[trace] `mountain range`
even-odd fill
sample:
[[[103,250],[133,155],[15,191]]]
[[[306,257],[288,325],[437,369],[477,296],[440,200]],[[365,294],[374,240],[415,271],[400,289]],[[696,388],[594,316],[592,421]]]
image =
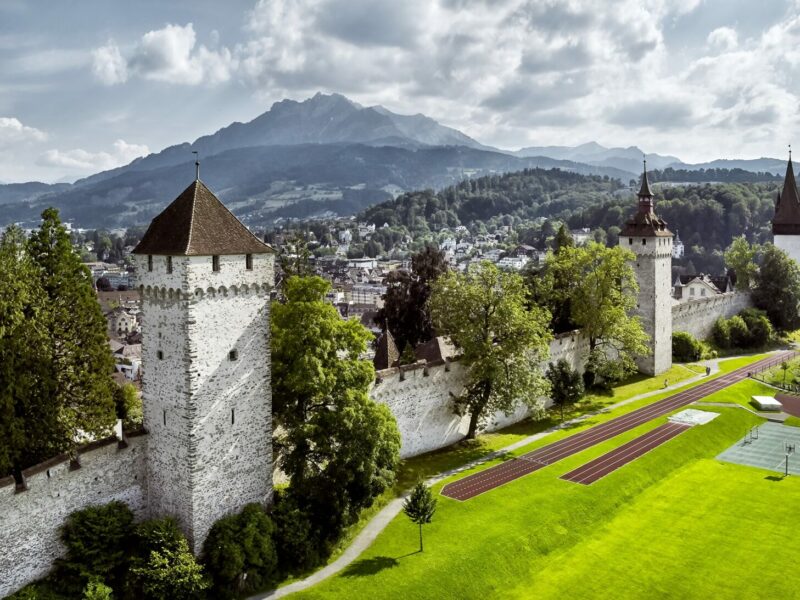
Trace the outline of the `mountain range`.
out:
[[[592,141],[576,147],[556,146],[532,147],[509,151],[487,146],[422,114],[400,115],[379,106],[364,107],[338,94],[318,94],[304,101],[284,100],[276,103],[266,112],[247,123],[237,122],[192,142],[175,145],[121,167],[95,174],[70,184],[25,183],[0,185],[0,227],[10,222],[32,223],[46,206],[59,207],[63,219],[82,227],[122,227],[145,224],[187,185],[194,174],[194,151],[201,159],[202,178],[247,224],[262,225],[281,217],[302,217],[327,214],[349,215],[404,191],[425,188],[442,188],[464,178],[534,167],[555,168],[586,174],[604,175],[625,181],[636,178],[641,171],[642,152],[638,147],[606,148]],[[719,161],[689,166],[673,156],[647,154],[648,167],[659,169],[739,168],[751,171],[783,172],[785,162],[773,159]]]

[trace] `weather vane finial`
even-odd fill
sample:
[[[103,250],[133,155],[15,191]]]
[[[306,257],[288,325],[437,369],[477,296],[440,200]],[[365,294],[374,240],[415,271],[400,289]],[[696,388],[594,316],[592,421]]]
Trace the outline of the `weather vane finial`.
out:
[[[789,153],[789,159],[791,162],[791,155],[792,153],[791,144],[788,145]]]
[[[195,155],[196,178],[196,180],[200,181],[199,180],[200,165],[198,151],[191,151],[193,152],[191,153]]]

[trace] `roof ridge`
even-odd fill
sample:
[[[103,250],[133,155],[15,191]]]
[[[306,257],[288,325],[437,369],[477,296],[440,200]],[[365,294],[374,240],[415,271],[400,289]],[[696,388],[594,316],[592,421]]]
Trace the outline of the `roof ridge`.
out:
[[[188,233],[186,245],[184,252],[188,253],[191,246],[192,237],[193,233],[195,217],[197,196],[198,184],[203,184],[199,178],[194,181],[194,187],[192,199],[192,204],[190,214],[189,232]]]

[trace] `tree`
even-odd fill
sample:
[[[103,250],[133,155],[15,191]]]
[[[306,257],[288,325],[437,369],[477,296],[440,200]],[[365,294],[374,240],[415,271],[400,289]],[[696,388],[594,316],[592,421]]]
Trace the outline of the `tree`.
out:
[[[204,561],[213,579],[215,597],[228,597],[235,598],[243,593],[255,591],[275,581],[276,577],[277,556],[273,540],[273,536],[275,528],[272,520],[259,504],[248,504],[240,513],[221,518],[213,525],[204,544],[203,551]]]
[[[45,359],[50,342],[45,295],[32,262],[26,251],[24,233],[18,228],[13,226],[8,228],[0,240],[0,476],[13,472],[19,482],[23,469],[59,452],[63,444],[57,412],[50,403],[51,375],[48,363]]]
[[[553,248],[554,253],[557,254],[564,248],[571,248],[575,246],[574,241],[569,231],[563,223],[562,223],[554,239]]]
[[[566,359],[562,358],[555,363],[551,363],[548,367],[546,375],[551,387],[551,397],[554,405],[560,408],[561,420],[563,423],[565,406],[569,406],[577,402],[582,396],[584,392],[584,386],[581,374],[570,366],[569,362]]]
[[[72,249],[69,236],[59,219],[57,210],[49,208],[42,213],[42,223],[39,229],[34,231],[28,241],[27,248],[36,271],[36,275],[45,295],[50,345],[42,359],[47,361],[51,376],[51,390],[47,400],[58,417],[60,428],[51,433],[57,445],[74,453],[77,445],[82,439],[102,437],[109,434],[116,420],[111,374],[113,370],[113,360],[107,338],[107,324],[93,290],[91,274]]]
[[[408,343],[412,348],[432,338],[434,334],[428,304],[431,284],[448,269],[444,254],[438,248],[429,245],[411,257],[411,272],[400,269],[390,272],[386,279],[387,290],[384,296],[384,305],[379,311],[375,320],[378,325],[389,330],[392,334],[399,348],[405,348]]]
[[[403,504],[403,509],[405,513],[411,521],[419,526],[419,532],[420,552],[423,552],[423,540],[422,529],[423,525],[431,522],[436,509],[437,500],[433,496],[429,487],[420,481],[414,488]]]
[[[741,290],[749,290],[751,283],[755,280],[758,270],[755,260],[755,258],[760,248],[756,245],[750,245],[743,235],[735,238],[724,254],[725,264],[734,271],[736,279],[736,287]]]
[[[776,328],[785,331],[790,331],[800,328],[800,266],[783,251],[771,244],[765,244],[760,267],[755,280],[755,289],[753,293],[753,299],[755,306],[765,311],[769,319]]]
[[[113,591],[109,586],[105,585],[101,579],[96,578],[89,581],[85,587],[82,596],[83,600],[113,600]]]
[[[788,369],[789,371],[789,366],[788,362],[784,361],[783,361],[780,366],[780,367],[783,372],[783,385],[785,385],[786,381],[786,376]]]
[[[630,316],[637,305],[638,285],[630,262],[636,258],[629,250],[620,247],[608,248],[600,244],[591,242],[583,247],[565,247],[551,258],[553,270],[558,280],[563,281],[570,300],[571,321],[589,338],[589,353],[584,374],[584,381],[587,386],[594,385],[598,375],[607,383],[614,382],[635,371],[634,356],[645,355],[650,352],[646,344],[648,337],[642,328],[639,318]]]
[[[430,304],[434,325],[441,334],[449,336],[462,354],[461,361],[468,371],[467,383],[461,395],[455,399],[457,413],[470,415],[467,439],[474,439],[479,425],[488,415],[497,411],[510,412],[521,403],[532,408],[541,408],[540,399],[547,393],[547,385],[537,364],[547,356],[552,336],[548,328],[550,316],[546,310],[537,306],[527,306],[527,293],[522,277],[515,273],[502,272],[490,262],[484,261],[464,274],[449,271],[433,283]]]
[[[274,305],[272,312],[272,344],[273,412],[276,424],[274,441],[279,452],[281,468],[291,480],[287,490],[299,508],[310,515],[314,536],[326,547],[337,538],[343,527],[357,519],[359,510],[370,505],[394,480],[394,470],[399,459],[400,436],[392,414],[385,405],[378,405],[369,398],[368,389],[375,377],[372,362],[360,359],[372,335],[357,321],[341,319],[335,308],[323,300],[330,284],[318,277],[292,277],[287,280],[285,289],[286,303]]]
[[[703,348],[699,341],[695,339],[692,335],[686,332],[677,331],[672,333],[672,357],[675,362],[690,362],[698,360],[702,358]]]

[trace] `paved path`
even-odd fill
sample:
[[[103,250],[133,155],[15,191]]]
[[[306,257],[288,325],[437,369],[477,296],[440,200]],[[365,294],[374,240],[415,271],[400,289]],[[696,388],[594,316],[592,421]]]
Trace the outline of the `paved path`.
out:
[[[272,591],[252,596],[247,600],[256,600],[280,598],[309,588],[341,571],[356,559],[363,551],[367,549],[388,524],[400,513],[405,497],[392,500],[368,523],[338,559],[308,577]],[[541,432],[526,437],[512,444],[459,467],[443,472],[427,480],[427,485],[433,485],[451,476],[493,460],[545,437],[565,427],[572,426],[592,417],[642,399],[684,387],[706,378],[704,374],[678,382],[666,388],[638,395],[601,409],[570,420]],[[712,375],[719,371],[719,360],[700,362],[712,367]]]

